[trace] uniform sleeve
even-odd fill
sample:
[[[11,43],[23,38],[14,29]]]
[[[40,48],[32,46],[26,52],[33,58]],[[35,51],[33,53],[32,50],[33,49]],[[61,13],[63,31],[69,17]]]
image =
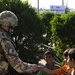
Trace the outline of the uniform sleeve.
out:
[[[6,57],[6,58],[10,64],[16,71],[20,73],[27,72],[32,72],[32,70],[35,66],[37,64],[31,64],[24,62],[19,58],[18,54],[15,49],[13,45],[10,40],[9,40],[4,39],[0,40],[3,51]]]

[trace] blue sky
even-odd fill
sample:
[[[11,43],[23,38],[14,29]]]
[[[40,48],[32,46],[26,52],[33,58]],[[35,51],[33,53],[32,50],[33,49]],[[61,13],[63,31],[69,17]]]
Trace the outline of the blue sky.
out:
[[[39,0],[39,7],[39,8],[43,8],[50,9],[50,6],[53,5],[62,5],[62,0]],[[75,10],[75,0],[64,0],[64,4],[66,7],[66,5],[70,8],[74,8]],[[37,2],[38,0],[28,0],[30,2],[28,3],[32,5],[32,6],[37,8]],[[26,1],[27,0],[22,0],[22,1]]]

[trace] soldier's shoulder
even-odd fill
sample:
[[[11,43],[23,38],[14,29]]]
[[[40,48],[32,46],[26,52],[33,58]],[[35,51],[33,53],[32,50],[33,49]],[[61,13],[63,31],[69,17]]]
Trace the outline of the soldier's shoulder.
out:
[[[4,31],[0,30],[0,39],[9,39],[9,37]]]

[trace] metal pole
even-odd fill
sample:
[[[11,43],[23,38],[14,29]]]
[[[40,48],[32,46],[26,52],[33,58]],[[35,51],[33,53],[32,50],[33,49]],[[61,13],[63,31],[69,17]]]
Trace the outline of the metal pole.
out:
[[[68,6],[68,0],[67,1],[66,6]]]
[[[37,0],[37,5],[38,15],[39,13],[39,0]]]
[[[62,6],[64,6],[64,0],[62,0]]]

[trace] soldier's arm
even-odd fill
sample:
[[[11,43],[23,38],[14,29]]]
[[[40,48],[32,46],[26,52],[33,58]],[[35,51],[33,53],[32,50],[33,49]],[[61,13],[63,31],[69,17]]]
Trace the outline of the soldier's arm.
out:
[[[32,72],[33,68],[37,67],[36,66],[36,64],[31,64],[24,62],[19,58],[18,54],[15,49],[12,43],[11,42],[11,41],[4,39],[3,38],[0,42],[1,42],[2,48],[7,59],[10,64],[16,71],[21,73],[26,72]]]

